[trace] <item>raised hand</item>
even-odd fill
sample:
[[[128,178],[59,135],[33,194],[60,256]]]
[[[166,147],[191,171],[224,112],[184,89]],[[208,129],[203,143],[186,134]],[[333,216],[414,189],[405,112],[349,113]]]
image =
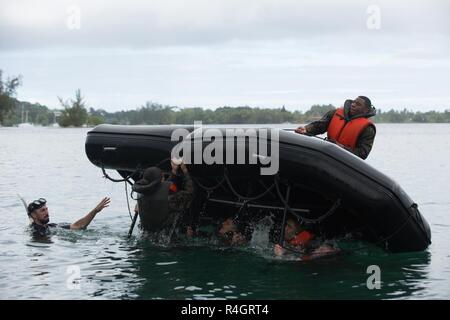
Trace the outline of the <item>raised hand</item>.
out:
[[[304,128],[306,127],[300,127],[295,130],[296,133],[303,134],[307,133],[306,129]]]
[[[97,213],[101,211],[105,208],[109,206],[110,202],[110,198],[106,197],[100,201],[100,202],[94,209],[95,212]]]
[[[188,171],[186,164],[183,162],[181,164],[181,169],[184,174],[186,174]]]

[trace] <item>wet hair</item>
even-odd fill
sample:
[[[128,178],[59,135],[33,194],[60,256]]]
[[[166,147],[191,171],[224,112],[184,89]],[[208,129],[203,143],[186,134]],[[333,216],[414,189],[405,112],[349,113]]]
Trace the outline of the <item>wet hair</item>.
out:
[[[298,216],[291,213],[289,213],[286,218],[286,222],[287,220],[291,220],[295,222],[296,224],[301,225],[301,221]]]
[[[31,216],[31,213],[38,209],[43,208],[41,207],[45,206],[47,201],[43,198],[39,198],[39,199],[32,202],[28,204],[27,209],[28,216]]]
[[[295,224],[295,229],[299,231],[307,229],[309,229],[309,228],[301,218],[294,214],[291,213],[290,212],[286,218],[286,225],[288,220],[292,220]]]
[[[365,96],[359,96],[359,99],[360,97],[363,101],[364,99],[365,105],[369,110],[372,107],[371,100]]]
[[[239,233],[244,237],[246,241],[249,241],[253,232],[253,228],[248,220],[244,218],[240,218],[237,216],[233,215],[229,215],[221,219],[220,222],[217,227],[217,231],[221,230],[222,225],[226,220],[231,219],[233,224],[235,225],[236,231],[228,231],[228,232],[224,234],[225,238],[231,241],[233,237],[234,233]]]

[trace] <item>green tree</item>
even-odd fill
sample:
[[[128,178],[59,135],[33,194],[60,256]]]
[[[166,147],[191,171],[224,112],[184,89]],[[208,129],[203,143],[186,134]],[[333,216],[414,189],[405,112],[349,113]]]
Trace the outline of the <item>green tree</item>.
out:
[[[336,108],[331,104],[327,105],[315,105],[311,106],[310,110],[306,111],[304,115],[305,119],[308,121],[318,120],[319,119],[329,111]]]
[[[90,115],[88,118],[88,125],[91,126],[96,126],[104,123],[105,121],[103,117],[95,115]]]
[[[3,72],[4,71],[0,70],[0,125],[4,123],[5,118],[9,116],[14,110],[15,105],[15,101],[13,97],[16,93],[17,88],[21,85],[21,77],[19,76],[11,78],[7,78],[6,80],[3,80]]]
[[[70,101],[64,101],[62,98],[58,97],[60,103],[64,108],[60,117],[59,118],[58,122],[61,127],[66,127],[71,126],[80,127],[87,123],[88,118],[88,114],[85,105],[84,98],[82,97],[80,89],[77,89],[75,93],[75,99],[71,99]]]
[[[414,122],[423,123],[427,122],[427,120],[424,114],[420,112],[418,112],[413,116],[412,121]]]

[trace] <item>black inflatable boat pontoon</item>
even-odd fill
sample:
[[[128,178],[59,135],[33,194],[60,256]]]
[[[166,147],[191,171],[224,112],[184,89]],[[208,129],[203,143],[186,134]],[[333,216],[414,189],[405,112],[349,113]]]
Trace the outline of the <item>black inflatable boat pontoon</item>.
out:
[[[331,143],[316,138],[276,129],[267,137],[260,134],[264,128],[255,128],[258,143],[263,140],[269,145],[276,136],[278,144],[272,145],[271,156],[275,145],[278,149],[279,169],[276,174],[262,175],[261,168],[268,167],[260,162],[252,163],[248,159],[261,156],[255,153],[250,138],[239,139],[225,135],[227,128],[215,128],[217,133],[223,133],[222,138],[215,136],[214,142],[223,146],[223,159],[227,159],[228,147],[234,143],[233,153],[244,149],[247,156],[245,164],[208,164],[204,161],[187,166],[196,184],[196,200],[191,208],[203,215],[212,215],[231,210],[245,210],[256,215],[269,210],[277,223],[281,223],[284,209],[300,217],[304,222],[312,225],[324,235],[331,238],[351,234],[381,246],[391,252],[404,252],[425,250],[431,242],[430,227],[419,211],[417,206],[397,183],[354,155]],[[86,143],[86,154],[93,164],[103,169],[115,169],[126,181],[138,180],[144,169],[155,165],[169,171],[171,149],[179,142],[170,140],[175,129],[181,129],[190,134],[184,139],[193,145],[202,135],[195,135],[199,131],[190,126],[135,126],[101,125],[88,132]],[[209,143],[202,140],[200,144],[203,152]],[[237,154],[229,155],[237,161]]]

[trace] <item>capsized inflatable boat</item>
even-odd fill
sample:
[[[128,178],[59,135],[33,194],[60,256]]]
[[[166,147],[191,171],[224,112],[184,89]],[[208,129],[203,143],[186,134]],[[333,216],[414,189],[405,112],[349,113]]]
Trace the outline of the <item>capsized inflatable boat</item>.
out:
[[[126,181],[132,183],[140,178],[144,169],[151,166],[157,166],[169,172],[171,153],[175,149],[184,158],[190,158],[188,167],[196,185],[196,196],[191,208],[199,223],[231,211],[257,216],[270,214],[276,225],[282,226],[286,212],[292,213],[325,237],[331,238],[349,235],[374,243],[391,252],[404,252],[425,250],[431,242],[430,227],[419,211],[417,206],[397,183],[354,155],[331,143],[315,138],[280,129],[219,127],[197,128],[190,126],[137,126],[101,125],[88,132],[85,146],[87,156],[92,163],[103,170],[110,169],[116,170],[124,179],[115,181]]]

